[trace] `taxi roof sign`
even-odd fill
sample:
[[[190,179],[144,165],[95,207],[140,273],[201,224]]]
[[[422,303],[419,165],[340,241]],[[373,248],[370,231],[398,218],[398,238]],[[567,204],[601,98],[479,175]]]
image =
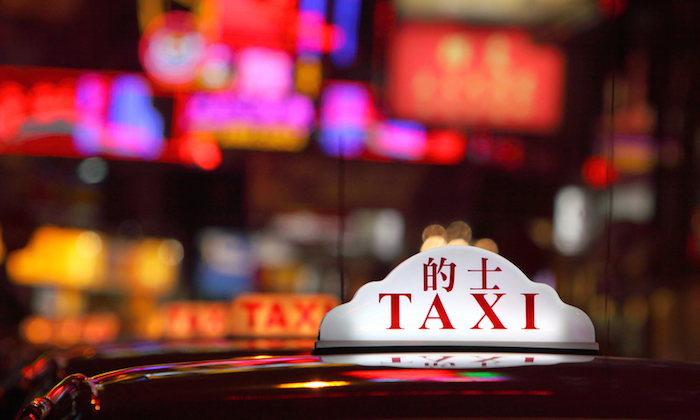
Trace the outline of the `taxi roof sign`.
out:
[[[498,254],[473,246],[454,245],[436,247],[414,255],[400,264],[383,280],[365,284],[357,292],[351,301],[335,308],[327,313],[321,324],[315,354],[359,353],[387,349],[398,351],[432,350],[439,351],[460,348],[482,351],[523,351],[555,353],[600,354],[593,325],[589,317],[581,310],[562,302],[555,290],[546,284],[533,282],[512,263]]]

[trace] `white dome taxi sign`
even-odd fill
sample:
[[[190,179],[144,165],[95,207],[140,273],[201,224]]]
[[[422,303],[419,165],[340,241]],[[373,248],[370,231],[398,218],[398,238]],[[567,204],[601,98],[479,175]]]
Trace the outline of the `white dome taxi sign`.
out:
[[[477,351],[533,351],[545,353],[599,354],[593,324],[583,311],[562,302],[555,290],[546,284],[532,282],[512,263],[498,254],[473,246],[456,245],[437,247],[414,255],[400,264],[383,280],[365,284],[357,292],[352,300],[329,311],[321,323],[315,354],[361,353],[380,350],[397,351],[433,350],[438,351],[461,348]]]

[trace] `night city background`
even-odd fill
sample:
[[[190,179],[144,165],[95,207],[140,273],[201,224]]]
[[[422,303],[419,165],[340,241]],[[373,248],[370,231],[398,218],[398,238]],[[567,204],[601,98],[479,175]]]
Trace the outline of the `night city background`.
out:
[[[605,355],[700,361],[700,205],[698,150],[700,143],[700,3],[689,0],[656,1],[648,0],[98,0],[0,0],[0,223],[3,250],[0,271],[0,354],[6,371],[32,349],[127,341],[220,338],[254,333],[315,338],[315,330],[294,331],[279,305],[261,309],[267,325],[238,325],[235,307],[253,308],[240,300],[253,293],[311,293],[319,322],[325,310],[347,299],[365,282],[384,278],[395,265],[419,251],[425,226],[463,220],[470,225],[475,239],[488,238],[532,280],[555,286],[563,301],[584,309],[595,323],[598,341]]]

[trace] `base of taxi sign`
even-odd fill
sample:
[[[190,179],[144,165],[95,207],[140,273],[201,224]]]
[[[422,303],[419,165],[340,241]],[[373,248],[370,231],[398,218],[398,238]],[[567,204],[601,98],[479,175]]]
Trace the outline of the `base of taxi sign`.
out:
[[[563,302],[555,290],[546,284],[533,282],[512,263],[500,255],[488,250],[466,245],[447,245],[426,250],[407,259],[390,272],[384,280],[366,283],[358,290],[352,300],[329,311],[321,323],[314,354],[354,354],[374,352],[455,351],[459,350],[594,355],[600,354],[593,324],[588,316],[581,310]]]
[[[433,353],[444,352],[523,353],[563,354],[582,355],[601,355],[598,343],[498,343],[497,346],[490,342],[481,343],[477,342],[472,342],[467,345],[462,342],[361,342],[355,341],[351,342],[316,342],[312,355],[321,355],[354,354],[377,353],[402,353],[429,352]]]

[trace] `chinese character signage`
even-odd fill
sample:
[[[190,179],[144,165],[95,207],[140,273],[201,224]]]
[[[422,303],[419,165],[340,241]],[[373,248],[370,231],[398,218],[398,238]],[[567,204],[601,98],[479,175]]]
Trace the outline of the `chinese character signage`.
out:
[[[421,24],[409,24],[400,28],[395,38],[389,62],[389,103],[395,116],[438,125],[492,128],[530,132],[542,132],[554,130],[562,118],[565,59],[555,47],[535,44],[526,32],[510,29],[467,28],[456,26]]]
[[[544,284],[531,282],[514,264],[497,254],[472,246],[443,246],[419,253],[398,266],[382,281],[368,283],[358,290],[353,300],[330,311],[325,317],[320,329],[320,337],[317,347],[394,346],[411,343],[415,346],[430,345],[537,347],[597,350],[593,326],[589,318],[580,310],[562,302],[554,289]]]

